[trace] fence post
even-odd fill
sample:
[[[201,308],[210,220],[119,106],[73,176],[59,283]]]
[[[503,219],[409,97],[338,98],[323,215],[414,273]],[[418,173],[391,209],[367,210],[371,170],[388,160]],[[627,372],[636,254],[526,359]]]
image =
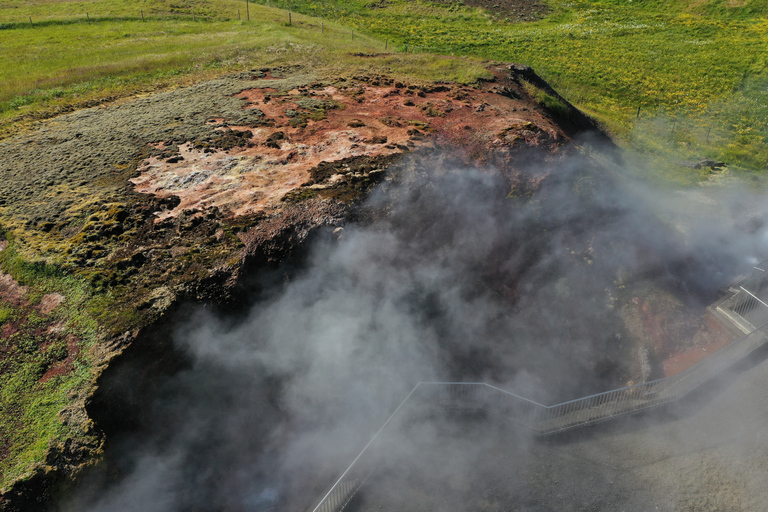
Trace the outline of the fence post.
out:
[[[241,20],[240,10],[238,7],[238,20]]]
[[[196,18],[193,6],[191,9],[192,11],[193,21],[196,21]]]
[[[289,19],[289,25],[292,25],[292,13],[289,11],[288,15]]]
[[[385,52],[388,48],[388,38],[386,38],[385,41]]]
[[[90,13],[86,12],[87,22],[90,22],[89,14]]]
[[[33,27],[33,24],[31,16],[29,16],[30,26]]]
[[[143,10],[141,10],[141,14],[142,22],[144,22],[145,21],[144,16]]]
[[[250,21],[249,6],[249,0],[246,0],[247,19],[247,21]]]
[[[321,33],[324,33],[324,22],[321,22]]]

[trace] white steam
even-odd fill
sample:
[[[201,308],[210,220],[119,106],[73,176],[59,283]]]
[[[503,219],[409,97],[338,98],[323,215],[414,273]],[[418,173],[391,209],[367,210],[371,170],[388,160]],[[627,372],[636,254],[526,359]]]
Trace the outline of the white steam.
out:
[[[617,279],[630,284],[646,278],[694,308],[703,308],[721,286],[768,250],[768,228],[762,220],[766,210],[754,207],[763,197],[747,190],[697,189],[695,193],[657,190],[618,169],[601,169],[585,157],[562,158],[521,173],[460,167],[439,154],[405,162],[367,203],[368,222],[346,226],[341,237],[328,231],[312,248],[306,266],[292,273],[290,281],[235,324],[202,311],[176,334],[176,342],[191,353],[193,364],[159,388],[152,414],[164,425],[147,439],[126,439],[119,446],[127,475],[95,496],[79,496],[63,509],[100,511],[265,510],[272,506],[301,511],[330,484],[417,381],[444,380],[486,381],[538,400],[553,402],[621,384],[619,373],[596,378],[594,363],[622,339],[622,321],[614,304]],[[507,482],[511,489],[526,487],[525,473],[505,476],[481,470],[480,448],[491,450],[495,442],[516,443],[529,454],[529,442],[493,427],[468,444],[477,447],[467,464],[439,453],[433,426],[411,426],[398,453],[430,445],[430,468],[440,467],[445,481],[460,482],[471,474]],[[516,183],[541,184],[537,190],[518,188],[512,198],[510,175]]]

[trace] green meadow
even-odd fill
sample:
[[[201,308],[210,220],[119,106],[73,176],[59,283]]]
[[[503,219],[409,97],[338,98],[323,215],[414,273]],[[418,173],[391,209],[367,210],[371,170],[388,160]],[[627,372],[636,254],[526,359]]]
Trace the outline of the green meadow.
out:
[[[369,65],[351,55],[360,52],[378,52],[385,49],[385,41],[331,21],[292,14],[277,8],[239,1],[219,0],[188,2],[149,1],[129,4],[107,0],[64,2],[22,2],[13,0],[0,3],[0,137],[12,134],[34,121],[79,108],[134,95],[183,85],[254,66],[305,65],[310,68],[324,68],[328,74],[360,71],[364,73]],[[458,61],[436,60],[427,55],[408,54],[378,61],[389,73],[417,80],[447,79],[470,82],[485,74],[477,58]]]
[[[250,7],[251,22],[245,20],[245,11],[237,21],[238,4],[225,2],[216,4],[217,12],[230,14],[233,19],[223,19],[201,8],[194,18],[189,11],[174,13],[165,6],[144,4],[144,22],[141,16],[141,4],[131,5],[130,13],[121,2],[42,2],[22,7],[22,2],[5,2],[0,5],[0,82],[0,122],[5,127],[19,119],[53,116],[63,107],[83,105],[198,80],[247,65],[253,60],[278,61],[280,53],[273,51],[275,59],[269,59],[270,48],[289,42],[312,44],[312,33],[298,25],[291,29],[283,26],[277,18],[282,13],[255,5]],[[34,21],[23,23],[30,15]],[[292,32],[302,32],[294,38]]]

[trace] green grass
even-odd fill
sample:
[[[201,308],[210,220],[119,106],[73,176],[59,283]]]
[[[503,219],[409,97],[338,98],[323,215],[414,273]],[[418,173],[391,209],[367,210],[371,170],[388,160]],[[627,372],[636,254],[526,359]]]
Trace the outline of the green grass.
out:
[[[325,53],[327,47],[334,47],[329,53],[369,51],[377,42],[357,35],[353,40],[332,23],[327,23],[322,34],[319,20],[315,25],[305,17],[296,17],[292,26],[287,26],[283,11],[250,4],[251,22],[245,21],[245,3],[225,1],[195,4],[208,17],[198,14],[196,21],[182,13],[174,17],[164,16],[174,10],[163,7],[163,2],[148,2],[128,6],[124,3],[95,1],[91,2],[41,2],[37,3],[7,2],[0,3],[0,22],[9,27],[0,31],[0,83],[0,121],[5,123],[47,107],[121,96],[199,79],[242,68],[251,62],[276,63],[288,57],[283,45],[293,43],[308,48],[316,46]],[[30,26],[19,22],[19,12],[33,12],[34,21],[36,9],[47,11],[49,23]],[[89,8],[93,22],[52,23],[53,18],[62,21]],[[138,11],[141,5],[145,6],[146,21],[142,22]],[[237,8],[241,8],[241,20],[237,21]],[[135,17],[126,17],[135,10]]]
[[[640,108],[640,119],[678,119],[692,126],[704,123],[719,135],[706,141],[706,154],[714,154],[733,165],[753,169],[765,168],[766,147],[764,140],[768,133],[759,113],[743,119],[744,104],[760,103],[760,90],[748,84],[764,81],[768,73],[768,6],[763,2],[749,2],[749,8],[734,8],[721,15],[724,2],[703,3],[695,6],[681,2],[671,5],[651,2],[581,1],[567,3],[551,2],[554,11],[545,19],[534,23],[511,23],[502,18],[456,4],[447,6],[423,1],[390,0],[385,8],[370,9],[364,0],[336,0],[301,2],[294,0],[271,0],[271,4],[333,19],[354,28],[391,39],[402,50],[476,56],[529,64],[569,100],[598,119],[627,144],[643,143],[640,150],[652,150],[661,145],[661,140],[648,141],[648,136],[634,136]]]
[[[82,363],[77,365],[75,371],[64,377],[55,377],[43,384],[39,383],[41,363],[41,357],[30,356],[15,364],[15,371],[3,374],[0,378],[0,407],[7,411],[11,407],[24,411],[20,418],[5,414],[0,419],[0,431],[10,433],[11,444],[9,457],[0,462],[0,489],[15,479],[26,475],[34,465],[43,460],[50,445],[54,443],[63,443],[68,437],[82,437],[85,431],[62,423],[58,417],[59,412],[72,401],[67,395],[89,383],[90,373],[88,366]]]
[[[0,304],[0,327],[6,321],[13,317],[14,308],[10,307]]]
[[[536,87],[528,82],[524,82],[523,85],[527,93],[538,103],[552,112],[564,118],[568,118],[570,116],[570,112],[567,106],[559,99]]]
[[[0,4],[0,22],[5,24],[22,23],[29,24],[30,16],[33,23],[72,21],[80,21],[121,18],[142,19],[142,13],[146,19],[153,18],[173,17],[183,15],[192,19],[194,11],[196,17],[203,19],[237,19],[237,9],[242,10],[242,19],[246,18],[246,9],[245,2],[239,2],[223,0],[142,0],[127,2],[117,0],[71,1],[31,0],[32,1],[2,0]]]
[[[53,266],[25,262],[11,245],[0,253],[0,269],[14,276],[20,284],[30,287],[26,298],[33,306],[47,293],[61,293],[65,298],[63,304],[49,315],[44,315],[28,307],[0,306],[0,324],[9,320],[19,321],[19,330],[2,341],[8,357],[3,359],[0,377],[0,433],[9,443],[9,456],[0,460],[0,490],[12,481],[29,473],[32,467],[42,461],[50,445],[63,442],[70,437],[81,438],[88,433],[81,423],[64,424],[59,418],[60,411],[72,402],[72,394],[77,394],[89,386],[92,376],[89,349],[99,338],[99,325],[94,316],[96,304],[88,287],[81,279],[66,275]],[[65,338],[70,335],[77,337],[80,353],[74,361],[74,368],[68,373],[40,383],[40,378],[55,362],[66,358],[67,352]],[[61,332],[54,334],[48,333],[48,327],[60,323]]]

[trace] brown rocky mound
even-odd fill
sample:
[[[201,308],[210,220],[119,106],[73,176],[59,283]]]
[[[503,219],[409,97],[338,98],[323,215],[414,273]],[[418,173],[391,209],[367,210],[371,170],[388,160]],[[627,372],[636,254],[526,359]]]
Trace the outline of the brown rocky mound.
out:
[[[139,168],[140,175],[132,179],[137,191],[162,198],[179,197],[176,207],[159,213],[158,221],[174,217],[183,211],[198,211],[215,208],[229,216],[242,216],[273,211],[281,207],[286,200],[332,197],[346,178],[350,161],[394,156],[409,151],[441,144],[476,152],[510,156],[521,147],[540,147],[552,151],[569,137],[566,133],[544,110],[538,108],[519,80],[512,80],[507,67],[494,68],[497,79],[474,87],[445,84],[429,86],[412,86],[379,77],[360,77],[335,83],[316,82],[286,91],[270,87],[267,78],[236,96],[246,101],[245,109],[259,112],[260,126],[232,125],[220,117],[207,120],[223,137],[236,142],[222,146],[220,140],[192,141],[180,145],[168,154],[165,142],[155,145],[159,153],[144,161]]]

